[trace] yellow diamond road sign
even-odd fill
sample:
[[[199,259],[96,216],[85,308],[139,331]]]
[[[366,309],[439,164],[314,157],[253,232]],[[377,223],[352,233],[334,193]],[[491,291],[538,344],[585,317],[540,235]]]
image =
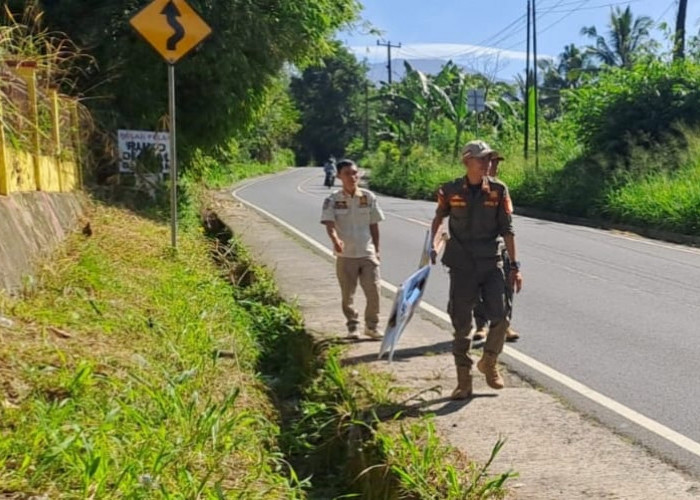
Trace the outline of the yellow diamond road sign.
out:
[[[194,48],[211,33],[211,29],[201,17],[183,0],[154,0],[130,19],[130,23],[137,32],[154,47],[157,52],[169,63],[173,64]]]

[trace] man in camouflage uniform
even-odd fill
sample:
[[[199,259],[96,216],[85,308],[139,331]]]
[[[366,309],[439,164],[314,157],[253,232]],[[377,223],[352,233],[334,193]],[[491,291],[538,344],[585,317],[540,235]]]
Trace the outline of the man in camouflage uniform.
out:
[[[500,181],[487,176],[491,157],[495,153],[484,141],[473,141],[466,144],[462,151],[462,161],[466,169],[466,176],[445,184],[438,190],[438,204],[432,224],[433,235],[438,231],[444,218],[449,216],[449,238],[441,261],[450,269],[450,285],[448,310],[454,330],[453,353],[457,370],[458,384],[451,397],[455,399],[466,399],[472,395],[471,369],[473,362],[469,353],[472,339],[471,335],[474,307],[482,297],[490,326],[482,357],[477,364],[478,370],[484,374],[488,385],[495,389],[503,388],[504,382],[498,370],[497,359],[503,348],[508,327],[506,290],[507,284],[511,283],[516,291],[521,291],[522,277],[516,251],[512,220],[512,204],[506,185]],[[504,243],[512,262],[510,275],[505,277],[500,249]],[[437,254],[434,250],[431,255],[434,262]]]

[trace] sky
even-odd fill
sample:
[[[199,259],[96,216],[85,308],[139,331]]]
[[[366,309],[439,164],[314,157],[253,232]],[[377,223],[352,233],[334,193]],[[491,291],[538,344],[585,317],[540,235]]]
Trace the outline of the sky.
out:
[[[508,78],[524,69],[526,44],[526,0],[485,0],[478,2],[474,0],[361,0],[364,6],[361,16],[364,21],[382,32],[380,36],[367,34],[366,28],[360,27],[341,33],[340,37],[361,60],[366,58],[370,63],[386,62],[387,48],[376,46],[377,40],[400,44],[402,48],[392,48],[392,58],[420,59],[431,58],[451,59],[472,69],[491,73],[501,78]],[[567,44],[586,45],[591,40],[579,34],[583,26],[596,26],[600,34],[606,32],[611,6],[625,8],[628,4],[635,15],[646,15],[659,23],[664,21],[674,27],[678,0],[632,0],[625,2],[613,0],[536,0],[538,57],[556,57]],[[689,34],[696,34],[700,27],[700,3],[690,0],[688,7],[686,29]],[[660,31],[655,31],[654,37],[662,41],[663,37]]]

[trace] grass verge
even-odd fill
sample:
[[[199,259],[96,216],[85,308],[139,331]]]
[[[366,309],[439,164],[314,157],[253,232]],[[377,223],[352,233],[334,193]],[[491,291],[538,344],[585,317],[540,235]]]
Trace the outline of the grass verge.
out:
[[[259,356],[255,340],[263,326],[240,304],[210,258],[210,243],[194,226],[181,232],[179,253],[173,255],[168,246],[169,227],[122,210],[97,205],[92,216],[93,237],[72,236],[62,251],[43,267],[36,288],[26,290],[21,298],[1,298],[0,314],[10,319],[0,331],[0,492],[20,498],[41,494],[48,498],[226,498],[302,498],[302,492],[276,444],[279,432],[276,410],[267,397],[266,388],[255,374]]]

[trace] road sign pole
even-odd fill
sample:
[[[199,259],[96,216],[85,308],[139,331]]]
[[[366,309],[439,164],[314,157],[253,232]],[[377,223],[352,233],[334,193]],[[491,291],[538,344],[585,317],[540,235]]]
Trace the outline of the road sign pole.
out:
[[[175,79],[175,68],[174,64],[168,64],[168,71],[169,103],[169,114],[170,122],[169,126],[170,158],[171,202],[171,242],[173,249],[177,249],[177,188],[178,182],[177,161],[176,138],[176,112]]]
[[[211,29],[203,19],[187,4],[186,0],[153,0],[130,19],[130,25],[168,62],[170,168],[171,190],[171,241],[173,249],[177,249],[177,196],[178,174],[177,169],[175,85],[175,63],[198,45],[211,34]]]

